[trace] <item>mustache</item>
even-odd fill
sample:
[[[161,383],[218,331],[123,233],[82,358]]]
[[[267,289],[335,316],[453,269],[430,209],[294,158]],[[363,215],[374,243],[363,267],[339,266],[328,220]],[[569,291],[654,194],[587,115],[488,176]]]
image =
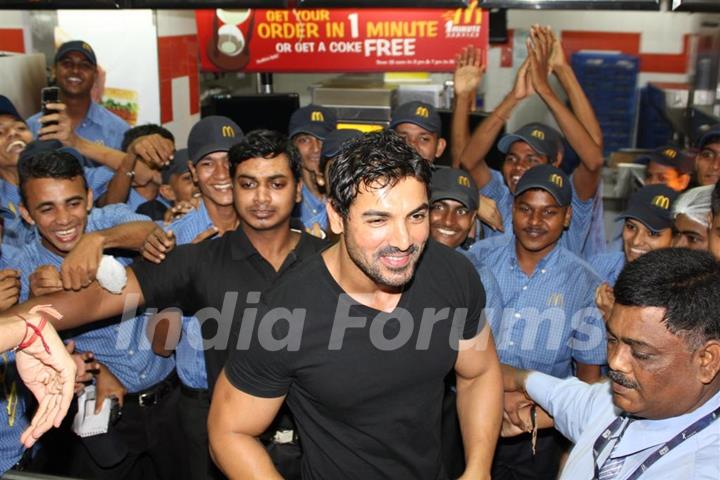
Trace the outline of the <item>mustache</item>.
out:
[[[639,385],[637,383],[630,380],[628,378],[614,370],[608,371],[608,376],[613,382],[617,383],[626,388],[631,389],[637,389]]]
[[[394,247],[389,246],[384,248],[378,252],[378,256],[385,256],[397,254],[409,254],[411,255],[417,252],[419,248],[417,245],[413,244],[408,247],[408,248],[404,250]]]

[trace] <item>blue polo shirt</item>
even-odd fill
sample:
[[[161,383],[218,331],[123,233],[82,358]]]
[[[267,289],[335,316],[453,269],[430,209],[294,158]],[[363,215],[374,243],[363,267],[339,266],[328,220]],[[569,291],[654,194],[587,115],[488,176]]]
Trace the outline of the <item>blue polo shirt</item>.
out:
[[[196,389],[208,389],[207,375],[201,330],[198,319],[194,316],[183,316],[182,323],[182,334],[175,351],[176,365],[176,370],[181,381],[185,386]],[[188,244],[199,234],[213,226],[205,205],[204,199],[196,209],[189,212],[166,227],[166,230],[172,230],[175,235],[177,245]]]
[[[594,294],[600,280],[587,263],[563,247],[558,245],[540,261],[532,275],[526,275],[519,266],[515,246],[515,238],[511,236],[479,241],[466,253],[477,269],[487,267],[494,276],[502,293],[503,311],[499,326],[493,330],[501,362],[519,368],[536,370],[561,378],[573,375],[573,361],[600,366],[606,363],[606,334],[605,325],[600,313],[595,306]]]
[[[588,261],[594,270],[602,280],[612,286],[615,284],[619,275],[627,262],[623,251],[615,251],[599,254],[594,256]]]
[[[29,421],[26,416],[24,395],[22,391],[23,386],[15,368],[15,359],[14,352],[0,353],[0,476],[15,465],[22,456],[24,448],[20,442],[21,433],[29,426]],[[8,261],[8,255],[16,256],[15,250],[4,245],[0,259],[0,270],[15,268]]]
[[[124,134],[130,127],[128,123],[102,106],[92,101],[85,117],[75,130],[77,135],[87,140],[104,145],[108,147],[120,150]],[[39,120],[43,112],[38,112],[27,119],[27,123],[32,133],[34,138],[36,138],[41,127]]]
[[[324,199],[315,197],[303,183],[302,188],[302,202],[296,205],[293,214],[294,217],[299,218],[306,230],[310,231],[317,222],[322,230],[327,231],[328,225],[328,218]]]
[[[4,180],[0,179],[0,204],[9,210],[14,213],[14,219],[4,219],[4,225],[2,242],[11,245],[19,247],[28,243],[35,238],[35,231],[33,227],[25,222],[20,215],[19,210],[19,206],[21,202],[20,191],[19,187]],[[84,169],[84,174],[87,183],[93,194],[94,199],[99,198],[107,189],[107,185],[114,174],[112,170],[104,166],[96,167],[86,167]]]
[[[602,221],[601,197],[597,194],[593,198],[582,202],[578,197],[572,182],[572,219],[570,225],[561,237],[559,244],[576,255],[586,258],[597,248],[597,238],[600,234],[604,239],[604,227]],[[503,219],[505,233],[494,231],[487,226],[483,224],[483,238],[501,235],[507,235],[512,233],[512,209],[514,197],[505,183],[501,172],[491,169],[491,179],[485,186],[479,189],[479,193],[494,200]],[[592,219],[600,214],[599,223],[602,227],[602,232],[598,232],[598,221]]]
[[[105,326],[95,328],[91,325],[83,328],[81,333],[71,332],[78,351],[92,351],[99,362],[106,365],[130,393],[142,391],[156,384],[168,376],[174,368],[174,360],[155,355],[145,334],[147,318],[145,314],[129,319],[124,319],[120,322],[111,321]],[[64,259],[42,246],[39,233],[35,240],[22,248],[16,267],[21,271],[21,302],[29,297],[29,275],[41,265],[52,265],[59,269]],[[133,221],[149,221],[147,217],[136,214],[123,204],[117,204],[99,208],[92,209],[89,215],[86,229],[86,233],[102,230]],[[132,262],[129,258],[118,257],[120,262],[126,265]]]

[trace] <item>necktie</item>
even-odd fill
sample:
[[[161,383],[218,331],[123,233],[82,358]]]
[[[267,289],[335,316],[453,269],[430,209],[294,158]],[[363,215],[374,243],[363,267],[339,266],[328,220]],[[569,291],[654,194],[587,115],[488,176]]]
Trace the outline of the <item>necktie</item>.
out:
[[[626,456],[615,458],[611,458],[621,438],[631,421],[632,420],[628,418],[625,424],[621,428],[612,449],[611,453],[607,458],[599,471],[598,480],[611,480],[615,478],[621,470],[626,459]]]

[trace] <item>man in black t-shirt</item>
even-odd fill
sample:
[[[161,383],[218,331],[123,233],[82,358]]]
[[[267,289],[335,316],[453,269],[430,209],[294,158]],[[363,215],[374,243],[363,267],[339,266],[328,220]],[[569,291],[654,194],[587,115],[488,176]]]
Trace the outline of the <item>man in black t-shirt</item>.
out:
[[[440,450],[440,416],[446,375],[454,368],[457,376],[458,408],[468,463],[463,478],[487,479],[502,415],[502,379],[493,341],[482,315],[486,297],[476,271],[460,254],[429,240],[428,201],[429,165],[392,131],[364,135],[346,147],[331,168],[328,212],[331,229],[340,235],[339,242],[283,277],[265,296],[253,318],[257,327],[255,335],[239,334],[247,346],[232,353],[216,386],[208,424],[212,453],[217,464],[231,478],[280,478],[267,454],[255,439],[272,421],[285,398],[295,417],[303,449],[303,479],[346,478],[445,479]]]

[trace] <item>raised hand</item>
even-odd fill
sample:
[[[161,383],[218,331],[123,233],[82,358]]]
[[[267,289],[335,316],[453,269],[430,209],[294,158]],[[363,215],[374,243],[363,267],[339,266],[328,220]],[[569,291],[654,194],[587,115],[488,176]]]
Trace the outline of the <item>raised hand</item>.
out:
[[[529,57],[526,59],[518,70],[515,81],[513,92],[514,97],[518,100],[522,100],[532,95],[534,91],[528,72],[530,62]]]
[[[77,139],[73,129],[71,120],[66,113],[66,105],[62,103],[51,103],[46,107],[56,112],[41,117],[40,120],[42,127],[38,133],[38,140],[57,140],[61,142],[66,146],[74,146]]]
[[[478,217],[482,222],[486,224],[495,231],[499,231],[504,232],[503,218],[498,209],[495,201],[488,197],[481,195],[480,196],[479,206],[477,212]]]
[[[173,158],[174,148],[174,143],[170,140],[165,138],[158,134],[152,134],[137,138],[128,148],[128,153],[137,155],[143,163],[154,169],[161,169],[167,166]]]
[[[481,50],[471,45],[464,48],[460,53],[456,55],[456,67],[454,73],[454,90],[456,96],[469,95],[475,94],[484,74],[484,68],[481,64]]]
[[[550,72],[549,60],[552,47],[552,42],[547,32],[542,27],[534,26],[531,30],[530,36],[527,40],[528,56],[529,62],[528,73],[532,86],[540,95],[552,91],[548,80],[548,76]]]
[[[554,73],[557,69],[564,67],[568,65],[567,60],[562,44],[559,39],[552,30],[548,28],[547,30],[552,44],[551,52],[549,62],[549,66]]]

